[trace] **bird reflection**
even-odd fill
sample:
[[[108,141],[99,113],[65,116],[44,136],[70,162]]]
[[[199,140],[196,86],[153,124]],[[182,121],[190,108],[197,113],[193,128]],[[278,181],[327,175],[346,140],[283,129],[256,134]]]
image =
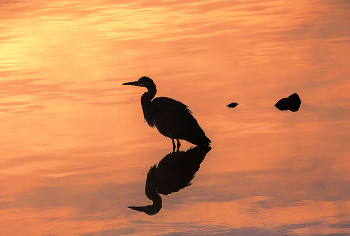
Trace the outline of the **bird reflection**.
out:
[[[275,105],[275,107],[282,111],[285,110],[289,110],[293,112],[294,112],[298,111],[300,106],[301,102],[299,95],[296,93],[294,93],[287,98],[283,98],[278,101]]]
[[[211,147],[203,146],[197,146],[189,149],[185,152],[183,151],[173,152],[166,155],[158,164],[151,167],[147,175],[145,190],[145,194],[152,202],[152,204],[145,206],[130,206],[131,209],[145,213],[149,215],[154,215],[158,213],[162,207],[162,199],[160,194],[165,195],[171,194],[191,185],[191,181],[194,177],[206,155],[211,149]]]
[[[145,119],[149,126],[153,127],[155,126],[161,134],[172,139],[174,153],[176,146],[178,151],[181,144],[179,140],[182,139],[198,146],[209,146],[211,141],[207,138],[204,132],[185,104],[170,98],[164,97],[160,97],[153,99],[155,97],[157,90],[153,80],[148,77],[144,76],[137,81],[125,83],[122,85],[131,85],[145,87],[149,90],[141,96],[141,103]],[[177,145],[175,145],[174,139],[177,139]]]

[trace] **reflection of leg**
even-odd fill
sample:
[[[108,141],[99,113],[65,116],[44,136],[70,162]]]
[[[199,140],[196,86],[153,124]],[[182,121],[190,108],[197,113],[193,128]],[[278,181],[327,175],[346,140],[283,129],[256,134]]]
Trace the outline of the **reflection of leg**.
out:
[[[177,139],[177,150],[178,152],[181,145],[179,139]]]
[[[173,152],[175,152],[176,145],[175,144],[174,139],[172,139],[173,147]]]

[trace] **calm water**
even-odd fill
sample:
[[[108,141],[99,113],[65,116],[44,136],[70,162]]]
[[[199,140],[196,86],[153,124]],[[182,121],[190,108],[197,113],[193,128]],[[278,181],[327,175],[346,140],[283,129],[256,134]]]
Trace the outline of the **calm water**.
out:
[[[336,235],[350,235],[350,152],[349,148],[350,62],[350,2],[345,0],[333,1],[163,1],[67,1],[38,1],[0,1],[0,181],[0,235]],[[139,98],[146,89],[121,85],[145,75],[151,77],[156,83],[159,96],[167,96],[187,104],[213,144],[203,161],[196,164],[198,169],[191,185],[170,195],[162,196],[163,204],[158,213],[152,216],[127,208],[151,204],[145,194],[145,184],[148,170],[170,153],[172,149],[171,140],[162,136],[144,122]],[[295,92],[299,93],[302,102],[299,112],[278,111],[273,105],[280,99]],[[187,150],[192,146],[183,140],[181,151]],[[225,107],[232,101],[240,104],[235,108]]]

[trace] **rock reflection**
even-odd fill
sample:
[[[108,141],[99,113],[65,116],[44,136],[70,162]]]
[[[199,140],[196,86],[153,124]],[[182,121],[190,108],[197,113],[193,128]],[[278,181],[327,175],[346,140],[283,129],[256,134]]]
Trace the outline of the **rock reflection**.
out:
[[[183,151],[173,152],[166,155],[158,164],[151,167],[147,175],[145,190],[145,194],[152,202],[152,204],[145,206],[130,206],[131,209],[145,213],[149,215],[154,215],[158,213],[162,207],[162,199],[160,194],[165,195],[171,194],[191,185],[191,181],[194,177],[206,155],[211,149],[211,147],[203,146],[197,146],[189,149],[185,152]]]
[[[275,107],[282,111],[285,110],[289,110],[293,112],[294,112],[298,111],[300,106],[301,102],[299,95],[296,93],[294,93],[287,98],[283,98],[278,101],[275,105]]]

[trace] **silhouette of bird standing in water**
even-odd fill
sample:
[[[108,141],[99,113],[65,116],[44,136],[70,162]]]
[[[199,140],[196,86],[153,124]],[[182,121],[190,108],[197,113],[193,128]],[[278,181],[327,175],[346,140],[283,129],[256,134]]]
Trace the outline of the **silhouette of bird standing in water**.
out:
[[[148,77],[144,76],[137,81],[125,83],[122,85],[131,85],[145,87],[149,90],[141,96],[141,103],[145,119],[149,126],[153,127],[155,126],[161,134],[172,139],[173,147],[174,152],[177,145],[177,151],[178,151],[181,144],[179,140],[182,139],[198,146],[209,146],[211,141],[207,138],[204,132],[185,104],[170,98],[164,97],[158,97],[154,99],[157,91],[153,80]],[[176,146],[174,140],[175,139],[178,141]]]

